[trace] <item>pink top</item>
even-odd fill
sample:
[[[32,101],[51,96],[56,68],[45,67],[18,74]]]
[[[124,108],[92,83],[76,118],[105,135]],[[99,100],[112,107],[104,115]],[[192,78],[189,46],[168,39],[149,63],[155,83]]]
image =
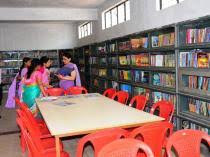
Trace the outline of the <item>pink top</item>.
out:
[[[46,68],[44,68],[42,75],[42,82],[45,84],[49,84],[50,73],[48,69]]]
[[[40,71],[36,71],[32,73],[29,79],[26,79],[26,75],[24,79],[23,78],[23,82],[26,86],[27,85],[37,84],[37,80],[41,80],[42,79],[42,75]]]

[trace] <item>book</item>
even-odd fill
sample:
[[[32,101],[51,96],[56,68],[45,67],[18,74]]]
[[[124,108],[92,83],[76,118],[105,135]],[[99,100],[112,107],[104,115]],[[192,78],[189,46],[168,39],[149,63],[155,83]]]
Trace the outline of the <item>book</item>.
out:
[[[121,90],[128,92],[130,95],[131,93],[131,86],[126,84],[121,84],[120,89],[121,87]]]
[[[198,67],[201,68],[208,68],[209,66],[208,56],[207,53],[198,53],[198,60],[197,58],[198,62]]]
[[[119,56],[119,59],[120,65],[127,65],[128,64],[127,59],[127,57],[125,56]]]
[[[153,85],[160,85],[160,75],[161,74],[157,73],[153,75]]]
[[[144,83],[149,83],[149,72],[143,71],[141,73],[141,82]]]
[[[159,40],[158,36],[152,36],[152,47],[158,47]]]
[[[132,49],[136,49],[140,48],[140,39],[131,39],[131,45]]]
[[[154,103],[162,100],[162,96],[161,92],[153,92],[154,96]]]

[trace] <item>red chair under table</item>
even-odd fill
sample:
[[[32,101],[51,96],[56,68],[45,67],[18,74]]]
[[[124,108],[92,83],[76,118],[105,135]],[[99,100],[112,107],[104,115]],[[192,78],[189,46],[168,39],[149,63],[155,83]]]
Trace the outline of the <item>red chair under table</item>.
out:
[[[109,129],[103,130],[90,134],[89,134],[85,136],[79,140],[77,149],[76,153],[76,157],[82,157],[83,155],[84,147],[88,144],[90,143],[94,150],[94,156],[97,157],[98,155],[99,150],[105,145],[117,139],[124,138],[126,137],[128,132],[126,130],[119,128],[113,128]]]
[[[200,147],[201,142],[205,141],[208,146],[209,149],[210,147],[210,136],[206,133],[202,131],[186,129],[187,130],[182,130],[178,131],[171,135],[171,136],[168,140],[166,147],[167,157],[173,157],[171,150],[173,148],[175,152],[178,157],[199,157],[201,156]]]
[[[116,89],[112,88],[108,88],[110,89],[105,90],[103,94],[105,96],[109,98],[113,98],[111,97],[116,93]]]
[[[113,100],[117,100],[119,102],[123,104],[127,104],[127,103],[129,96],[128,92],[123,91],[119,91],[115,93],[112,97]]]
[[[21,110],[26,113],[24,114],[27,115],[27,119],[31,122],[32,125],[34,125],[34,130],[36,130],[36,132],[40,135],[40,139],[41,138],[51,137],[50,133],[46,125],[43,120],[36,120],[33,116],[31,112],[25,104],[20,102],[21,101],[17,98],[15,98],[15,101],[17,105],[18,105],[20,109],[17,109],[17,113],[18,117],[22,117],[24,115],[22,114],[21,114],[19,110]],[[20,144],[22,153],[25,153],[26,149],[26,145],[25,141],[23,137],[22,131],[21,130],[20,140]]]
[[[129,137],[132,138],[138,139],[144,142],[150,147],[153,152],[155,157],[162,157],[162,148],[164,148],[165,142],[167,140],[167,136],[171,135],[173,131],[173,124],[172,124],[168,122],[160,122],[156,123],[145,125],[141,127],[135,129],[130,133]]]
[[[29,109],[27,105],[22,102],[20,102],[19,107],[20,105],[20,109],[21,109],[28,120],[34,128],[35,131],[39,134],[40,138],[44,138],[51,137],[51,135],[47,127],[43,121],[44,120],[39,121],[35,119],[33,115]]]
[[[146,96],[142,95],[136,95],[138,96],[134,96],[131,100],[129,104],[129,106],[133,107],[135,104],[135,108],[140,110],[144,110],[145,106],[147,101]]]
[[[21,110],[29,110],[28,106],[20,101],[16,96],[14,99],[16,104],[18,105]],[[46,125],[44,121],[45,120],[37,119],[33,118],[36,122],[39,126],[40,124],[40,127],[46,127]],[[33,116],[32,113],[31,115]],[[33,120],[32,121],[33,123]]]
[[[150,148],[143,142],[135,139],[129,138],[125,139],[119,139],[112,142],[103,147],[100,151],[98,157],[137,157],[139,151],[143,151],[146,156],[147,157],[154,157],[154,156]]]
[[[158,116],[165,118],[165,121],[169,121],[170,122],[172,118],[174,111],[174,105],[169,101],[161,100],[163,101],[159,101],[155,103],[152,107],[150,111],[151,114],[155,114],[153,113],[158,110],[159,111],[159,115]]]
[[[28,147],[29,153],[28,151],[29,155],[27,156],[32,157],[55,157],[56,155],[55,143],[55,139],[49,138],[51,139],[40,140],[39,138],[33,137],[33,133],[31,136],[30,131],[31,133],[30,129],[33,129],[28,126],[27,128],[25,122],[27,123],[27,121],[23,121],[24,118],[17,118],[16,120],[18,124],[23,132],[24,140],[25,138]],[[64,152],[62,147],[60,154],[61,152],[61,157],[69,157],[68,153]]]
[[[76,95],[83,94],[87,94],[88,92],[86,88],[78,86],[73,86],[75,87],[71,87],[66,90],[66,94],[71,95]]]
[[[61,88],[49,88],[45,90],[48,95],[51,96],[61,96],[65,94],[65,90]]]

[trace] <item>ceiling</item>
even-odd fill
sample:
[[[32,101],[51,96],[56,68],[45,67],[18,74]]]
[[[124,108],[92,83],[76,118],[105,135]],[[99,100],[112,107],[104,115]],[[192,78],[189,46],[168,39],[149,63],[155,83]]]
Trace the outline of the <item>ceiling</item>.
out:
[[[52,8],[56,7],[65,8],[95,8],[99,6],[104,2],[107,0],[0,0],[0,7],[22,7],[31,8],[29,7],[36,8]]]

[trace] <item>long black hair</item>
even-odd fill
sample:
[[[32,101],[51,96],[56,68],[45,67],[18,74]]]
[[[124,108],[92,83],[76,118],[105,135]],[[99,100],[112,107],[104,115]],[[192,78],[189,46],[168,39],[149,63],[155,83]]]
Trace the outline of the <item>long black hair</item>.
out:
[[[29,61],[30,60],[32,59],[28,57],[24,57],[22,63],[22,64],[19,71],[19,75],[21,75],[22,70],[25,66],[25,63]]]
[[[38,58],[34,58],[33,60],[32,58],[31,65],[28,69],[27,75],[27,79],[29,79],[31,75],[34,71],[37,66],[41,65],[41,63],[39,59]]]
[[[46,56],[42,56],[44,57],[41,57],[40,61],[42,66],[45,64],[43,63],[46,63],[51,59]]]

